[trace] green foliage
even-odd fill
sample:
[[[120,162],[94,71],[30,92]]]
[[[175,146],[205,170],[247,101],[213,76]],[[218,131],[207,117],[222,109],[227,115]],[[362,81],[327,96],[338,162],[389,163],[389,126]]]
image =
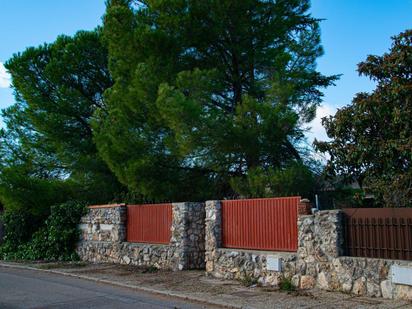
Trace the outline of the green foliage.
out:
[[[303,164],[295,163],[283,169],[269,169],[265,171],[261,167],[250,171],[246,177],[242,178],[231,178],[231,186],[244,197],[264,197],[289,196],[298,195],[308,197],[312,197],[315,184],[313,173]]]
[[[66,202],[66,203],[53,206],[51,209],[51,214],[46,222],[47,232],[47,241],[49,248],[47,256],[53,259],[65,259],[69,258],[73,255],[75,243],[79,240],[78,225],[81,217],[86,214],[87,210],[85,203],[73,202]]]
[[[150,265],[152,266],[149,266],[142,271],[144,273],[155,273],[159,271],[159,268],[155,267],[157,266]]]
[[[280,281],[279,284],[279,289],[283,291],[295,291],[296,289],[296,288],[291,279],[291,278],[283,276]]]
[[[349,186],[342,183],[338,183],[329,191],[324,191],[318,194],[319,203],[320,203],[321,210],[332,209],[338,209],[356,207],[373,207],[378,206],[373,199],[367,197],[364,190],[357,188],[353,188]]]
[[[155,200],[197,200],[242,194],[235,179],[253,178],[257,172],[283,175],[261,177],[260,187],[247,190],[265,192],[271,178],[286,177],[288,166],[302,161],[301,145],[305,123],[313,119],[322,95],[320,88],[330,85],[336,78],[323,76],[315,68],[316,58],[322,55],[318,22],[308,14],[309,1],[265,1],[257,0],[235,1],[151,1],[135,5],[128,1],[108,1],[103,30],[109,53],[109,69],[115,83],[105,92],[106,112],[95,112],[94,135],[100,155],[122,183],[145,198]],[[283,186],[280,190],[272,190],[272,194],[278,195],[291,189]]]
[[[241,277],[240,281],[242,285],[246,287],[250,287],[257,284],[258,282],[258,280],[254,277],[250,276],[249,274],[245,274]]]
[[[54,205],[51,209],[50,215],[42,227],[32,234],[33,228],[31,232],[27,225],[27,218],[20,213],[12,214],[7,214],[4,219],[6,233],[3,245],[0,248],[0,256],[5,259],[41,260],[76,260],[78,258],[75,252],[75,245],[78,240],[79,234],[77,226],[79,224],[81,216],[85,214],[86,208],[84,203],[74,202],[67,202],[62,204]],[[32,235],[31,239],[28,237]]]
[[[393,38],[393,43],[390,51],[382,56],[370,56],[358,66],[359,73],[368,77],[377,83],[376,89],[371,93],[358,93],[351,104],[339,110],[335,116],[323,119],[323,124],[331,141],[314,143],[320,151],[329,153],[328,171],[332,175],[338,175],[345,178],[349,182],[356,180],[363,187],[374,193],[376,199],[386,206],[393,207],[411,206],[412,196],[412,159],[411,155],[412,141],[412,30],[408,30]]]
[[[8,210],[2,214],[1,219],[4,225],[4,236],[3,241],[2,248],[7,251],[16,251],[19,246],[27,242],[31,239],[32,235],[38,228],[41,222],[41,218],[35,217],[28,211],[23,209],[15,210],[14,211]]]
[[[50,205],[63,202],[69,197],[75,195],[74,190],[75,186],[73,182],[69,180],[65,180],[49,178],[43,178],[32,175],[33,171],[30,167],[28,162],[17,165],[11,165],[0,169],[0,200],[6,207],[6,209],[31,213],[30,214],[35,217],[47,217],[50,211]]]
[[[61,35],[53,43],[27,48],[24,52],[16,54],[5,64],[11,75],[15,94],[16,103],[1,112],[6,127],[0,130],[0,200],[7,209],[30,209],[34,215],[42,214],[47,216],[51,206],[72,199],[84,199],[96,203],[110,201],[122,188],[99,155],[92,139],[91,118],[96,109],[104,110],[103,93],[112,83],[107,67],[107,51],[101,41],[100,30],[89,32],[80,31],[72,37]]]

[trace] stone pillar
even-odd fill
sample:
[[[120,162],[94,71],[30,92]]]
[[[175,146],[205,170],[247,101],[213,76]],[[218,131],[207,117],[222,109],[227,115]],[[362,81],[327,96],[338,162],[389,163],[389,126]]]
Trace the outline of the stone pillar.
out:
[[[298,259],[297,265],[299,273],[302,275],[302,280],[309,281],[314,285],[317,277],[317,286],[323,289],[328,289],[333,285],[336,278],[331,278],[331,266],[335,258],[340,257],[343,253],[343,213],[339,210],[330,210],[328,211],[319,211],[312,215],[300,215],[298,218],[298,251],[297,249]],[[314,286],[308,286],[309,288]]]
[[[187,269],[205,269],[205,216],[206,216],[204,203],[186,203],[188,208],[188,221],[186,227],[186,231],[187,239],[185,252],[186,252]]]
[[[81,221],[79,227],[84,241],[102,241],[121,242],[126,241],[127,219],[127,208],[125,204],[114,204],[110,205],[90,206],[87,214],[81,218]]]
[[[339,210],[329,210],[325,211],[320,211],[313,215],[299,216],[298,221],[298,254],[303,257],[310,256],[317,256],[321,261],[331,260],[343,254],[343,213]]]
[[[217,250],[221,245],[222,240],[221,237],[221,202],[217,200],[213,201],[206,201],[206,218],[205,222],[206,232],[205,236],[206,246],[206,253],[205,257],[206,263],[206,272],[211,274],[214,270],[214,262],[216,258],[217,254]]]
[[[312,213],[311,208],[312,210],[312,205],[309,199],[301,199],[298,205],[298,215],[309,215]]]
[[[127,241],[127,208],[126,204],[122,204],[121,206],[117,208],[117,217],[116,215],[118,226],[118,240],[119,242],[123,242]]]
[[[183,269],[185,265],[184,246],[184,242],[186,237],[185,232],[185,228],[187,217],[187,212],[186,203],[172,203],[172,216],[171,235],[170,246],[175,247],[175,250],[173,254],[172,260],[172,264],[176,266],[173,267],[174,270]]]
[[[204,243],[205,225],[205,208],[203,203],[172,203],[173,215],[171,230],[171,237],[170,246],[174,247],[175,249],[173,256],[173,265],[174,270],[194,269],[203,268],[205,263],[204,261],[205,247]]]
[[[314,222],[320,226],[319,235],[318,237],[321,237],[322,241],[325,242],[325,246],[324,251],[327,255],[331,259],[344,255],[344,213],[340,210],[331,210],[322,215],[316,216],[314,217],[318,219]],[[326,244],[329,243],[329,245]]]
[[[126,241],[127,225],[127,208],[125,204],[112,204],[110,205],[105,205],[89,206],[87,214],[82,217],[79,225],[80,235],[80,239],[76,246],[76,250],[80,258],[85,261],[98,262],[107,261],[113,257],[117,251],[114,249],[122,245],[122,243]]]

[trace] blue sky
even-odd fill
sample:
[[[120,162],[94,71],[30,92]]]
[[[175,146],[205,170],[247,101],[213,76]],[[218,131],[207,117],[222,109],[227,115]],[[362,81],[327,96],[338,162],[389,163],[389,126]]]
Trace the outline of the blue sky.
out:
[[[2,76],[4,75],[1,64],[7,60],[15,53],[21,51],[30,46],[37,46],[47,42],[53,42],[59,34],[66,34],[70,35],[79,30],[90,30],[101,24],[101,18],[104,13],[105,7],[105,0],[40,0],[36,1],[30,0],[0,0],[0,8],[2,13],[0,19],[0,108],[3,108],[13,103],[12,89],[4,88],[6,82]]]
[[[365,77],[360,77],[356,71],[358,63],[365,60],[369,54],[380,55],[388,51],[391,45],[391,37],[407,29],[412,29],[412,0],[312,0],[312,12],[314,17],[327,19],[321,22],[322,39],[325,55],[318,60],[318,69],[324,74],[343,74],[335,87],[329,87],[325,92],[324,103],[318,110],[318,117],[312,125],[312,135],[324,140],[326,136],[320,122],[320,118],[328,114],[334,114],[337,108],[349,104],[356,93],[363,91],[370,91],[374,89],[374,83]]]
[[[323,140],[325,136],[320,124],[319,118],[325,115],[334,113],[336,108],[350,103],[356,92],[373,90],[374,84],[364,77],[359,77],[356,71],[356,65],[370,54],[380,55],[389,49],[391,42],[390,37],[408,28],[412,28],[412,0],[312,0],[312,13],[314,17],[327,19],[321,22],[322,41],[326,54],[318,60],[318,69],[325,74],[344,74],[335,86],[326,90],[323,106],[318,110],[318,117],[312,125],[312,133],[310,139],[316,136]],[[78,30],[89,30],[100,24],[105,7],[104,0],[41,0],[37,1],[25,0],[0,0],[0,7],[2,12],[0,20],[0,109],[13,103],[12,91],[6,87],[7,81],[4,77],[1,64],[11,57],[15,52],[22,51],[29,46],[36,46],[46,42],[51,42],[60,34],[73,34]]]

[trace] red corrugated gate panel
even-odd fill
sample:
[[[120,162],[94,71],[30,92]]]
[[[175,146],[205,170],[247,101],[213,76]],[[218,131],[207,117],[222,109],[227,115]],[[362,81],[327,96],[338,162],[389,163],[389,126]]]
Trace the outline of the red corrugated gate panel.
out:
[[[167,204],[132,205],[127,205],[127,242],[139,242],[159,244],[169,244],[171,236],[172,214],[172,204]]]
[[[297,226],[297,206],[301,198],[299,197],[286,197],[282,198],[255,199],[237,200],[222,200],[222,247],[231,248],[263,250],[284,251],[293,252],[297,250],[298,235]]]

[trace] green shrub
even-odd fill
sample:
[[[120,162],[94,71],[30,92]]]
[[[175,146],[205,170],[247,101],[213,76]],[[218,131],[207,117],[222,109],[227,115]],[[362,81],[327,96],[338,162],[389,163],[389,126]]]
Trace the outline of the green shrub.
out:
[[[51,214],[46,223],[47,227],[47,239],[49,248],[48,253],[48,257],[52,259],[58,259],[69,260],[73,259],[74,253],[75,245],[79,238],[79,232],[77,226],[80,222],[80,218],[86,213],[86,208],[84,203],[74,202],[69,202],[64,204],[56,205],[51,208]],[[38,235],[38,240],[42,242],[42,234]]]
[[[246,287],[250,287],[257,284],[258,282],[258,280],[250,275],[249,274],[245,274],[241,277],[240,281],[242,285]]]
[[[25,210],[20,209],[18,210],[8,210],[4,212],[1,219],[4,225],[4,236],[3,243],[2,247],[8,248],[7,251],[14,251],[21,245],[29,241],[34,233],[41,225],[41,218],[33,216],[30,212]]]
[[[75,252],[75,245],[79,237],[79,232],[77,228],[81,217],[85,213],[86,209],[85,204],[78,202],[73,201],[55,205],[51,207],[51,212],[43,227],[37,230],[32,236],[30,241],[14,246],[8,245],[8,240],[5,241],[5,245],[1,246],[0,253],[1,257],[5,259],[21,260],[77,260],[78,258]]]
[[[283,291],[292,291],[296,290],[296,288],[294,284],[292,282],[291,278],[286,277],[282,277],[279,283],[279,289]]]
[[[152,266],[148,266],[145,270],[144,268],[143,273],[154,273],[158,272],[159,268],[156,267],[156,266],[150,265]]]

